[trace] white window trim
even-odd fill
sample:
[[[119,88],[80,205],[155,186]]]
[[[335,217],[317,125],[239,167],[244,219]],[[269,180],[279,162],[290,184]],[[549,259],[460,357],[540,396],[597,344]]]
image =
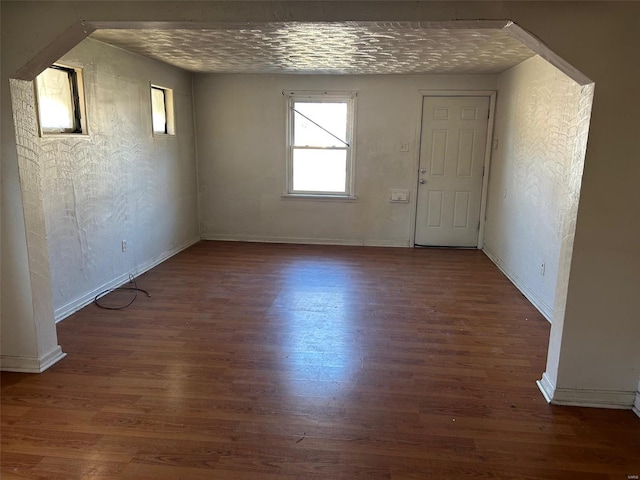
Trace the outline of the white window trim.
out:
[[[297,199],[350,202],[358,199],[355,193],[354,165],[355,161],[356,101],[357,91],[297,91],[283,91],[282,93],[285,98],[286,138],[286,160],[284,192],[280,197],[288,199]],[[342,101],[347,103],[347,136],[345,140],[348,145],[347,153],[346,192],[311,192],[293,191],[293,151],[294,115],[291,114],[294,101],[311,100],[315,102],[329,102]]]

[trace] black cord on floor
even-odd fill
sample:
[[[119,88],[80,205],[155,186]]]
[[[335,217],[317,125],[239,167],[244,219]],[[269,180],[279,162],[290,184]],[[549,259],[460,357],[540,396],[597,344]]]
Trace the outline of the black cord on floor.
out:
[[[126,308],[132,305],[137,298],[139,292],[146,293],[147,297],[151,297],[148,291],[137,287],[137,284],[135,278],[132,274],[129,274],[129,284],[133,284],[133,287],[119,287],[105,290],[97,295],[94,299],[94,303],[99,307],[104,309],[115,310],[121,310]],[[131,301],[125,305],[116,307],[104,305],[99,303],[102,298],[111,293],[120,290],[130,290],[135,291],[135,294]]]

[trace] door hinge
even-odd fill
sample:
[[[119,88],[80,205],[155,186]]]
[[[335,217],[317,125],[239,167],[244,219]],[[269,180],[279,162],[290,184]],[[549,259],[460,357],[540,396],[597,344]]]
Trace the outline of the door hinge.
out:
[[[477,228],[479,231],[481,223],[479,220]]]
[[[485,173],[485,166],[483,166],[482,173],[482,177],[484,177]]]

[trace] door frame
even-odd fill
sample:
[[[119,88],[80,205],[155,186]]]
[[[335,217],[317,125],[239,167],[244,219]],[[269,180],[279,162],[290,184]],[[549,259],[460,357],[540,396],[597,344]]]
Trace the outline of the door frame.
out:
[[[489,112],[484,160],[484,172],[482,182],[482,188],[480,216],[480,226],[478,234],[477,249],[483,249],[486,215],[486,207],[488,183],[490,168],[490,164],[493,141],[494,120],[497,91],[493,90],[418,90],[418,114],[416,132],[416,136],[417,142],[415,151],[414,168],[412,179],[413,183],[412,192],[412,200],[411,204],[413,215],[410,234],[411,242],[411,247],[415,248],[415,240],[417,216],[419,171],[422,137],[423,103],[425,97],[484,97],[489,98]]]

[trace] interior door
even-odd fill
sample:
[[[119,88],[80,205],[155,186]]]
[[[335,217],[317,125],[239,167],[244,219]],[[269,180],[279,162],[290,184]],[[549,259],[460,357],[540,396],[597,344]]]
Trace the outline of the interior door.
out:
[[[490,101],[489,97],[442,96],[432,97],[424,96],[423,101],[416,221],[415,245],[427,246],[478,247],[484,164]]]

